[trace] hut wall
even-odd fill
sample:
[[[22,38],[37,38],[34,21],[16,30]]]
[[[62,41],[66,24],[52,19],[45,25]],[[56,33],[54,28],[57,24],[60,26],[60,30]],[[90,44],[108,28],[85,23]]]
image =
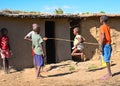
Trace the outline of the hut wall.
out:
[[[69,24],[67,19],[38,19],[34,18],[36,19],[28,18],[21,18],[5,17],[0,17],[0,29],[4,27],[7,28],[9,33],[8,33],[10,40],[10,44],[13,52],[13,56],[11,56],[10,61],[10,66],[12,66],[17,69],[22,69],[26,67],[33,67],[33,59],[31,55],[31,43],[28,41],[24,40],[24,36],[29,32],[32,30],[32,24],[35,23],[39,24],[40,26],[40,32],[42,37],[46,36],[45,35],[45,21],[54,21],[55,23],[55,37],[59,38],[63,38],[70,39],[70,35]],[[64,60],[71,59],[70,52],[71,54],[71,46],[69,42],[59,41],[55,41],[56,51],[56,62],[59,62]],[[0,66],[2,66],[2,59],[0,59]],[[44,43],[44,48],[45,46],[45,41]],[[47,52],[49,52],[48,50]]]
[[[4,27],[8,29],[8,34],[10,41],[11,48],[13,53],[13,54],[14,55],[9,58],[10,62],[10,66],[12,66],[18,69],[21,69],[25,67],[32,67],[33,65],[33,59],[31,55],[31,43],[25,40],[24,41],[24,36],[29,32],[32,30],[32,24],[34,23],[38,23],[40,25],[41,29],[41,35],[44,36],[44,22],[40,21],[42,20],[37,19],[33,19],[23,18],[25,19],[19,18],[4,17],[0,17],[0,28],[3,28]],[[2,61],[0,58],[0,63],[2,66]]]
[[[71,59],[72,59],[71,54],[71,43],[70,42],[62,41],[55,41],[56,43],[56,56],[57,60],[56,58],[57,62],[66,60]],[[70,32],[69,23],[67,19],[63,19],[59,20],[59,18],[56,22],[56,32],[55,30],[56,35],[55,33],[56,38],[59,38],[68,39],[69,41],[70,37]]]
[[[85,37],[87,42],[98,43],[99,37],[98,38],[99,34],[99,29],[100,25],[99,21],[99,17],[85,17],[87,18],[83,18],[81,22],[81,27],[80,25],[81,29],[81,34]],[[113,50],[112,55],[112,59],[118,58],[120,54],[120,48],[119,50],[120,44],[120,38],[119,40],[120,34],[120,26],[119,21],[120,23],[120,17],[110,17],[109,20],[108,24],[109,24],[111,29],[112,45]],[[99,47],[95,45],[91,45],[85,44],[85,51],[84,49],[87,58],[90,59],[99,59],[99,55],[100,55],[98,48]]]

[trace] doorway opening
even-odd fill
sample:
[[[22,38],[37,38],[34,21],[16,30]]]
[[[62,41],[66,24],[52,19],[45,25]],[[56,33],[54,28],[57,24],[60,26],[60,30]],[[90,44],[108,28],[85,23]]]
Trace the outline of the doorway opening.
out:
[[[47,58],[46,59],[48,64],[55,63],[56,63],[56,58],[55,45],[55,40],[47,40],[46,43],[46,54]],[[55,22],[53,21],[46,21],[45,24],[45,36],[49,38],[54,38],[55,36]]]

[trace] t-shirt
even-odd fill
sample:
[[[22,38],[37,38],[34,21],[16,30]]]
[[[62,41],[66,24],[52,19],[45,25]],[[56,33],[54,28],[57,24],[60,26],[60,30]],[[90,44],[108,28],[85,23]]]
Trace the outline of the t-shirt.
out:
[[[28,33],[27,36],[28,37],[32,38],[32,34],[34,34],[34,31],[32,31]]]
[[[1,36],[0,39],[0,45],[1,49],[5,50],[9,49],[9,44],[8,46],[9,40],[8,36]]]
[[[102,39],[102,34],[104,34],[104,36],[105,36],[103,40],[103,44],[111,44],[111,40],[110,31],[110,27],[108,25],[104,24],[105,25],[101,25],[100,28],[100,35],[99,33],[100,43]]]
[[[41,36],[38,34],[33,34],[32,37],[32,44],[34,47],[34,53],[38,55],[42,55],[43,53],[41,46],[40,46],[43,41]]]
[[[32,35],[36,33],[34,31],[30,31],[27,35],[28,38],[29,36],[32,40]],[[39,35],[40,35],[40,34],[39,33]]]
[[[82,36],[78,34],[79,35],[76,35],[74,39],[74,43],[73,43],[75,47],[76,43],[77,45],[79,41],[78,40],[78,39],[82,39]]]

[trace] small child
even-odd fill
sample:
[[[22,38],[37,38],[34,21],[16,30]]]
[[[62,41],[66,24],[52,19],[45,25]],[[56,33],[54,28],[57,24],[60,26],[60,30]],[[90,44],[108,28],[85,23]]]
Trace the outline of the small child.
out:
[[[8,60],[9,56],[9,52],[11,52],[9,42],[9,37],[7,36],[8,32],[9,31],[5,28],[2,28],[1,31],[0,44],[1,57],[3,60],[3,66],[4,72],[8,74],[9,72],[9,61]]]
[[[34,31],[38,26],[38,24],[34,23],[33,25],[32,23],[32,28],[33,30],[28,33],[24,38],[25,40],[32,41],[32,36],[36,33]],[[36,65],[34,60],[33,58],[34,67],[36,68]],[[32,55],[34,58],[34,51],[32,49]],[[42,39],[45,41],[48,39],[45,37]],[[43,72],[44,63],[41,69],[42,69]],[[40,33],[39,35],[41,36]],[[44,59],[43,58],[43,60],[44,60]]]
[[[37,78],[42,77],[40,74],[41,66],[42,66],[44,62],[43,63],[44,60],[43,59],[45,55],[43,50],[42,43],[43,41],[40,35],[39,34],[40,30],[38,26],[35,30],[34,28],[34,32],[35,32],[32,36],[32,48],[34,52],[34,60],[36,65],[36,69],[37,75],[36,73],[37,77]]]
[[[83,43],[85,41],[85,37],[84,39],[80,34],[79,36],[79,29],[80,28],[76,27],[73,29],[73,33],[75,36],[73,45],[75,46],[72,48],[73,50],[71,54],[72,56],[81,57],[82,60],[85,61],[86,61],[86,57],[84,53],[83,52],[84,48]]]

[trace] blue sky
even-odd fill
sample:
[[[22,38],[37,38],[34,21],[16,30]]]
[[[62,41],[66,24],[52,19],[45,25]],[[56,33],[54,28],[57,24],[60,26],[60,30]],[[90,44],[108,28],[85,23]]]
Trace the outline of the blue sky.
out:
[[[103,11],[107,13],[120,13],[120,0],[1,0],[0,3],[0,10],[7,9],[16,10],[31,11],[35,11],[44,12],[53,13],[55,9],[59,8],[63,9],[65,13],[84,13],[86,12],[97,13],[101,11]]]

